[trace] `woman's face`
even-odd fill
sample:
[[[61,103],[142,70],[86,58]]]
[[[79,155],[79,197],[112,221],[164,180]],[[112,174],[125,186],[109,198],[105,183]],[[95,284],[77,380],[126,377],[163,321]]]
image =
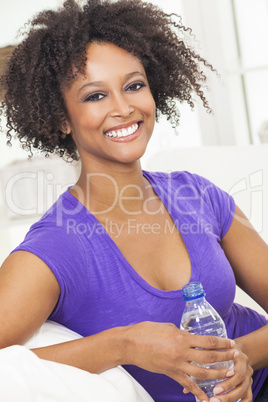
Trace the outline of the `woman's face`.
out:
[[[154,127],[155,119],[155,103],[151,93],[144,68],[139,59],[126,51],[110,43],[91,43],[87,49],[87,59],[85,75],[80,75],[73,83],[70,88],[66,88],[64,93],[68,114],[67,126],[72,135],[84,164],[88,160],[104,163],[110,161],[122,163],[130,163],[140,158],[144,153]]]

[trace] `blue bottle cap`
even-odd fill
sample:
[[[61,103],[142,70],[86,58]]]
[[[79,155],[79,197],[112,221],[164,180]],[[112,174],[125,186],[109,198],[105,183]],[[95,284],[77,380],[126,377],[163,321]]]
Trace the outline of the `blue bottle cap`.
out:
[[[188,284],[184,285],[182,289],[183,291],[183,297],[185,301],[189,301],[197,299],[205,296],[205,292],[204,292],[202,284],[199,282],[189,282]]]

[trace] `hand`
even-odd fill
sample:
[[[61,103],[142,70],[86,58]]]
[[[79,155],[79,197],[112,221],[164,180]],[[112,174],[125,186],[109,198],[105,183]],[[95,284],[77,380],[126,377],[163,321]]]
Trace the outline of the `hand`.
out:
[[[229,370],[224,369],[218,370],[210,369],[210,370],[191,364],[192,361],[203,363],[213,363],[221,361],[226,361],[234,359],[235,352],[234,348],[235,342],[230,340],[213,336],[205,336],[193,335],[187,332],[179,330],[175,325],[168,323],[143,322],[128,327],[126,355],[127,360],[124,364],[133,364],[152,372],[165,374],[178,382],[201,401],[208,401],[209,399],[201,389],[195,384],[189,376],[201,379],[205,379],[226,378],[227,375],[235,374]]]
[[[236,344],[235,349],[239,352],[239,356],[234,359],[234,370],[235,374],[230,378],[224,381],[217,385],[214,389],[214,394],[218,396],[211,399],[211,402],[232,402],[237,400],[241,398],[241,402],[252,402],[253,399],[251,387],[252,385],[252,378],[253,370],[249,364],[248,357],[242,351],[242,350],[238,344]],[[224,395],[218,395],[224,392],[228,393]],[[232,391],[227,392],[229,390]]]

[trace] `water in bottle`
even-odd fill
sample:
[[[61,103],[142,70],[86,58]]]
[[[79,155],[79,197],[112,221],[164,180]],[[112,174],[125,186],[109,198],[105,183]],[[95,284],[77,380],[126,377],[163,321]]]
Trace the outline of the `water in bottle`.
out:
[[[180,328],[193,334],[204,335],[219,336],[217,337],[227,338],[227,335],[225,325],[222,319],[216,311],[206,300],[204,291],[201,282],[191,282],[183,287],[183,295],[186,305],[182,316]],[[215,396],[213,392],[214,387],[220,382],[225,379],[202,380],[194,379],[193,377],[194,382],[202,389],[209,398]],[[233,361],[202,364],[191,362],[201,367],[219,369],[233,369],[234,367]],[[197,399],[196,397],[196,402],[201,402]]]

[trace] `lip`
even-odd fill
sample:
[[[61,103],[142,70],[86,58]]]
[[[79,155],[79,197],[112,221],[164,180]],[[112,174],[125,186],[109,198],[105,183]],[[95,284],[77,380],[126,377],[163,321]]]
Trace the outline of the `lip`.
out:
[[[134,121],[129,123],[110,128],[109,130],[105,131],[105,133],[107,132],[114,131],[130,127],[131,126],[134,124],[138,124],[139,126],[136,132],[125,137],[111,137],[105,136],[106,139],[110,141],[122,143],[130,142],[134,140],[140,136],[141,131],[143,124],[143,122],[141,121]]]

